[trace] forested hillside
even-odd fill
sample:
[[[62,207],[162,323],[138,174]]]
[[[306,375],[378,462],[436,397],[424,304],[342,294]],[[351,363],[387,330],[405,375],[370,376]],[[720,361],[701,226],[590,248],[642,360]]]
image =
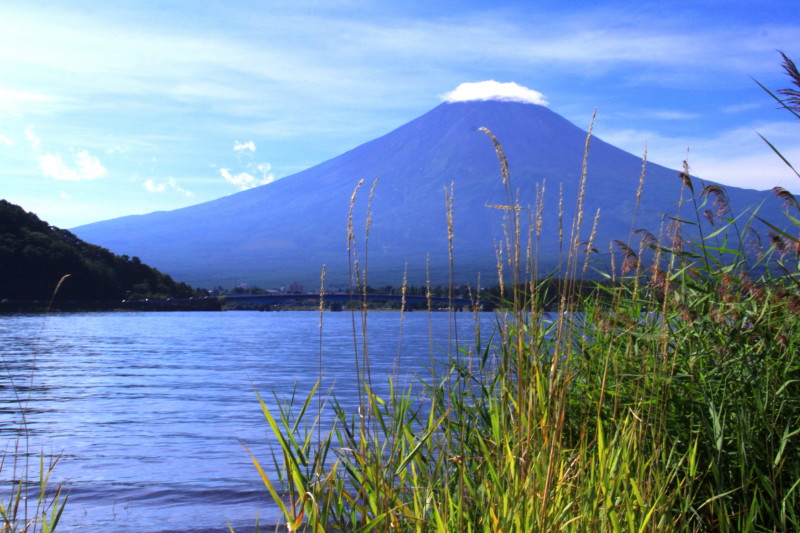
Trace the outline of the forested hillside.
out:
[[[59,289],[58,299],[84,302],[144,298],[191,297],[195,292],[188,284],[175,282],[171,277],[142,263],[137,257],[115,255],[106,249],[84,242],[68,231],[48,225],[34,214],[4,200],[0,200],[0,300],[49,300],[62,276],[69,275]]]

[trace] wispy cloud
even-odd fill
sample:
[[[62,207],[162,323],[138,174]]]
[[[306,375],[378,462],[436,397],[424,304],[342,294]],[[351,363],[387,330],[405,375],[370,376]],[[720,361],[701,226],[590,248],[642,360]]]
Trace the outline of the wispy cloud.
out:
[[[143,184],[144,188],[149,192],[156,193],[161,193],[169,189],[173,190],[187,197],[194,196],[192,192],[181,187],[178,182],[174,177],[169,177],[166,182],[157,182],[150,178],[146,179]]]
[[[41,169],[45,176],[58,180],[69,181],[88,181],[101,178],[107,174],[107,170],[101,163],[97,157],[92,156],[85,150],[76,153],[74,167],[65,163],[60,154],[47,154],[43,155],[38,158]]]
[[[6,14],[10,19],[0,40],[0,58],[39,69],[34,81],[58,75],[61,94],[82,99],[81,105],[93,104],[90,95],[104,93],[135,95],[158,94],[181,100],[210,100],[226,106],[258,106],[276,109],[295,97],[307,101],[385,103],[384,91],[428,91],[445,79],[474,70],[476,64],[494,66],[498,69],[542,69],[584,78],[611,71],[630,80],[655,73],[663,83],[681,83],[676,74],[725,70],[751,74],[765,71],[764,57],[779,43],[800,41],[800,26],[763,24],[755,32],[752,25],[705,25],[702,32],[678,16],[651,15],[599,8],[584,14],[573,11],[524,14],[499,11],[474,11],[461,16],[371,18],[346,11],[313,14],[285,8],[255,14],[242,25],[240,36],[209,31],[191,16],[180,28],[128,20],[122,26],[109,12],[91,16],[63,10],[50,20],[43,20],[37,12],[20,10]],[[16,99],[55,100],[52,96],[15,90]],[[259,30],[268,17],[271,30],[268,37]],[[620,65],[640,67],[629,74],[619,72]],[[93,75],[93,84],[78,83],[87,75]],[[385,79],[393,79],[394,89],[384,89]],[[104,54],[94,53],[101,42]],[[76,32],[79,26],[93,31]]]
[[[3,145],[7,147],[11,147],[15,146],[16,143],[11,138],[0,135],[0,145]]]
[[[695,113],[675,110],[654,110],[648,114],[656,119],[665,120],[686,120],[698,118],[701,116],[699,113]]]
[[[764,104],[761,102],[749,102],[745,103],[725,106],[721,109],[725,113],[739,113],[752,110],[757,109],[764,107]]]
[[[40,109],[58,101],[58,99],[50,95],[43,94],[30,91],[24,91],[7,89],[0,87],[0,110],[15,111],[34,112]]]
[[[187,197],[193,196],[194,193],[179,186],[177,181],[174,177],[170,177],[167,182],[170,187],[174,190],[178,192]]]
[[[166,190],[166,186],[162,183],[156,183],[151,179],[147,179],[144,183],[144,187],[147,191],[151,192],[156,193],[164,192]]]

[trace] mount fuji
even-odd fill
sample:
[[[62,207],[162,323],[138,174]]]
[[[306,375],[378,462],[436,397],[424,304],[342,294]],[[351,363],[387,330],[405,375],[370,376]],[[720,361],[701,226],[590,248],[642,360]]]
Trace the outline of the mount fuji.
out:
[[[537,186],[545,184],[544,211],[538,257],[541,271],[556,267],[559,255],[558,218],[559,188],[563,189],[563,219],[567,228],[573,217],[578,193],[587,133],[543,105],[514,101],[474,100],[443,103],[416,119],[383,136],[318,165],[283,179],[218,199],[177,210],[118,218],[73,228],[76,236],[121,254],[134,255],[177,279],[198,286],[232,286],[243,282],[268,288],[298,282],[309,287],[318,286],[322,264],[326,265],[326,287],[345,286],[348,274],[347,222],[351,196],[359,180],[364,180],[352,210],[361,267],[368,258],[368,282],[372,285],[400,285],[405,268],[409,283],[424,284],[429,260],[431,282],[442,285],[448,278],[448,235],[445,192],[453,184],[453,244],[456,281],[474,283],[480,271],[484,285],[496,281],[496,248],[504,238],[501,210],[490,207],[507,203],[494,145],[479,127],[490,129],[502,145],[508,160],[512,187],[522,208],[534,207]],[[601,210],[594,247],[607,253],[611,239],[626,240],[630,232],[642,168],[641,159],[592,136],[589,151],[582,240],[587,240],[596,210]],[[657,234],[663,223],[663,214],[675,211],[683,187],[678,171],[647,162],[645,183],[635,224]],[[762,203],[760,215],[777,219],[781,208],[771,192],[724,187],[735,213]],[[367,258],[363,241],[370,187],[377,178],[372,204]]]

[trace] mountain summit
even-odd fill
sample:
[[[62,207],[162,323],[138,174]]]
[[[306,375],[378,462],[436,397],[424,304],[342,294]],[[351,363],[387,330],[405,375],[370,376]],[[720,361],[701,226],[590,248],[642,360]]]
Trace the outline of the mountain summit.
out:
[[[457,282],[475,282],[478,271],[488,285],[496,280],[496,246],[504,239],[501,212],[489,206],[506,203],[499,164],[492,142],[479,128],[489,128],[501,142],[509,163],[511,182],[522,207],[534,206],[537,185],[545,184],[543,228],[539,257],[542,268],[555,268],[559,250],[558,223],[559,188],[563,188],[563,219],[567,228],[574,214],[587,133],[543,105],[513,101],[468,100],[443,103],[420,117],[383,136],[311,168],[269,184],[187,208],[119,218],[78,227],[72,230],[81,238],[120,253],[134,255],[181,280],[199,286],[230,286],[244,282],[270,287],[297,281],[309,287],[318,286],[321,267],[325,263],[329,288],[347,284],[347,223],[350,198],[359,180],[365,180],[354,205],[353,218],[360,261],[365,262],[363,239],[370,185],[375,181],[368,249],[368,283],[400,285],[407,264],[409,283],[424,284],[427,259],[433,284],[448,282],[448,235],[444,190],[454,185],[454,251]],[[592,218],[601,210],[595,247],[607,252],[610,239],[626,240],[630,231],[642,167],[641,159],[593,137],[590,144],[584,211],[584,232],[588,238]],[[664,214],[674,210],[682,189],[678,171],[649,163],[636,225],[658,233]],[[770,193],[725,187],[732,206],[738,210],[770,199]]]

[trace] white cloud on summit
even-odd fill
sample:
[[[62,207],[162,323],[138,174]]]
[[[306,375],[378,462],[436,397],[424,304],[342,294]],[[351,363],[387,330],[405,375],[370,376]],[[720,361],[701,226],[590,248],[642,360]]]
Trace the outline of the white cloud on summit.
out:
[[[107,174],[107,169],[102,165],[97,157],[92,156],[85,150],[76,153],[75,164],[77,168],[73,168],[66,163],[59,154],[46,154],[38,158],[42,170],[45,176],[58,180],[69,181],[87,181],[101,178]]]
[[[250,141],[242,142],[236,141],[233,146],[234,151],[238,152],[247,150],[251,152],[255,152],[256,148],[254,142]]]
[[[472,83],[462,83],[454,90],[443,95],[442,99],[447,102],[484,101],[489,100],[508,101],[547,105],[547,101],[542,93],[532,90],[513,82],[503,83],[492,80]]]

